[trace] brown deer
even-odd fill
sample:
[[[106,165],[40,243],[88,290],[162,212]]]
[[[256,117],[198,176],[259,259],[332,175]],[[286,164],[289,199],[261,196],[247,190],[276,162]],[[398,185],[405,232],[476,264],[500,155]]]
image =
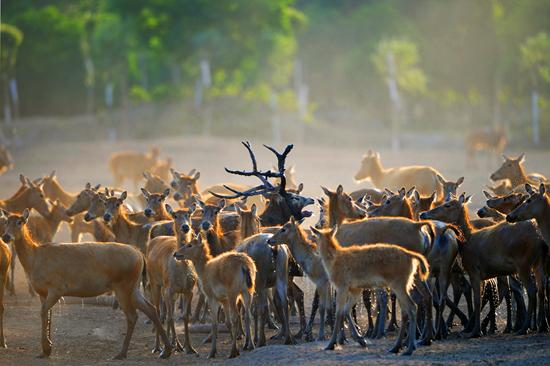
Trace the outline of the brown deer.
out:
[[[151,220],[155,221],[168,220],[172,218],[169,212],[166,211],[164,202],[168,197],[170,193],[170,188],[166,188],[163,193],[151,193],[146,189],[142,187],[141,191],[146,200],[146,204],[145,208],[143,212],[145,216]]]
[[[0,175],[1,175],[15,167],[12,156],[6,146],[1,146],[0,144]]]
[[[413,211],[413,215],[415,220],[419,220],[419,216],[421,212],[427,211],[431,209],[434,205],[436,193],[435,191],[429,196],[421,196],[416,189],[411,198],[411,206]]]
[[[496,210],[503,214],[507,214],[513,211],[517,207],[526,199],[526,195],[518,192],[514,193],[510,193],[502,196],[494,196],[485,191],[483,192],[487,199],[486,203],[488,207]]]
[[[152,147],[148,153],[142,153],[134,151],[124,151],[111,154],[108,163],[109,169],[113,176],[115,187],[120,187],[126,178],[134,182],[134,190],[136,190],[143,173],[152,169],[157,162],[159,155],[159,147]]]
[[[7,285],[8,277],[8,271],[10,267],[11,259],[12,255],[9,246],[0,239],[0,348],[7,348],[4,335],[3,319],[4,311],[4,292]],[[6,225],[5,218],[2,224]]]
[[[237,336],[240,314],[237,308],[237,302],[242,300],[245,317],[245,330],[246,338],[244,350],[254,350],[254,343],[251,337],[250,326],[250,312],[252,304],[252,297],[255,290],[256,267],[253,260],[247,254],[234,252],[226,252],[214,258],[210,253],[209,247],[198,234],[191,242],[181,247],[174,255],[177,260],[190,260],[195,267],[202,292],[206,295],[212,315],[212,345],[209,358],[215,358],[217,351],[218,320],[216,316],[221,304],[228,320],[230,319],[232,324],[230,328],[232,343],[230,358],[238,356],[239,352],[237,348]]]
[[[437,198],[443,197],[443,192],[442,187],[437,177],[438,174],[441,175],[438,171],[431,167],[425,166],[408,166],[384,169],[380,161],[380,154],[369,151],[363,158],[360,169],[355,176],[355,181],[361,181],[370,178],[375,187],[380,189],[387,188],[393,190],[399,189],[401,187],[411,187],[415,186],[421,195],[428,195],[437,190]]]
[[[450,181],[447,180],[440,175],[438,173],[437,177],[443,188],[443,198],[440,202],[445,202],[450,200],[452,197],[457,195],[457,193],[459,186],[463,183],[464,179],[464,177],[460,177],[456,182]]]
[[[317,341],[325,340],[325,313],[330,307],[330,284],[329,279],[322,262],[321,257],[317,254],[316,245],[308,239],[308,234],[301,228],[299,223],[292,216],[290,221],[281,227],[266,243],[272,246],[287,244],[292,255],[310,279],[315,284],[320,300],[320,326]],[[313,314],[305,330],[306,338],[311,338],[314,317]]]
[[[529,184],[525,184],[525,190],[529,193],[529,197],[521,204],[506,216],[506,220],[513,223],[531,219],[535,219],[541,231],[546,243],[550,243],[550,201],[545,184],[541,183],[539,186],[538,192]]]
[[[506,217],[506,215],[495,209],[487,206],[483,206],[483,207],[479,209],[476,213],[480,218],[484,218],[491,219],[494,223],[498,223],[504,221]]]
[[[421,214],[421,219],[433,219],[451,223],[457,225],[464,234],[466,242],[462,247],[460,252],[464,269],[469,276],[474,293],[474,316],[466,330],[468,337],[480,337],[480,315],[481,285],[482,281],[499,276],[509,275],[517,273],[522,283],[528,290],[529,299],[528,314],[519,332],[524,334],[529,327],[534,311],[536,292],[530,285],[531,281],[531,272],[534,271],[541,307],[541,314],[544,314],[544,281],[542,274],[541,255],[547,250],[546,245],[541,237],[535,224],[529,221],[511,224],[505,222],[478,230],[474,229],[470,222],[467,204],[470,200],[462,194],[458,199],[454,199],[440,206]],[[546,317],[542,316],[539,323],[539,330],[547,329]]]
[[[503,152],[507,144],[507,138],[506,133],[502,125],[497,125],[490,129],[480,130],[472,130],[466,137],[465,146],[466,144],[467,162],[467,166],[475,166],[475,156],[477,151],[486,151],[493,154],[495,156],[497,156]]]
[[[66,210],[62,203],[58,200],[54,202],[50,202],[51,208],[49,216],[45,218],[41,216],[31,216],[29,219],[28,226],[31,233],[36,242],[41,243],[51,243],[62,221],[69,223],[72,223],[72,218],[66,214]]]
[[[41,302],[42,343],[42,353],[40,357],[49,357],[52,349],[51,332],[51,309],[63,296],[92,297],[98,296],[108,291],[114,291],[118,301],[127,318],[127,329],[122,348],[115,358],[124,359],[127,355],[129,345],[138,316],[136,310],[142,311],[153,323],[162,336],[165,346],[160,358],[166,358],[170,356],[172,348],[153,306],[145,299],[139,290],[139,278],[145,265],[143,255],[129,246],[116,243],[56,243],[40,245],[34,241],[27,226],[29,211],[25,209],[22,214],[9,214],[5,231],[2,237],[5,242],[13,242],[21,263],[35,291],[39,294]]]
[[[162,298],[167,310],[167,323],[168,337],[172,337],[172,343],[177,351],[181,351],[185,349],[188,354],[197,353],[191,345],[188,326],[194,287],[197,281],[197,276],[191,263],[184,260],[180,261],[175,259],[173,253],[190,242],[192,233],[190,219],[194,209],[182,209],[175,211],[167,203],[166,210],[172,216],[175,236],[160,236],[152,239],[147,248],[147,271],[151,292],[151,300],[156,309],[160,312],[160,299]],[[180,343],[176,333],[174,316],[175,298],[177,294],[183,294],[184,308],[183,314],[184,322],[184,347]],[[160,335],[157,331],[154,352],[160,351]]]
[[[526,174],[523,164],[525,160],[525,154],[522,153],[518,158],[511,158],[505,155],[503,155],[504,160],[500,168],[490,175],[490,179],[494,181],[508,179],[513,190],[518,189],[522,192],[526,183],[533,184],[546,183],[547,179],[543,175],[536,173]]]
[[[415,349],[416,317],[416,305],[410,296],[412,287],[416,276],[423,281],[427,280],[430,270],[426,259],[421,255],[396,245],[382,244],[375,244],[367,246],[354,245],[346,247],[342,247],[336,238],[337,227],[321,231],[311,228],[316,236],[320,255],[331,282],[336,290],[336,321],[332,336],[326,349],[333,350],[339,333],[343,327],[344,316],[353,304],[364,288],[381,287],[390,287],[397,296],[402,312],[403,325],[401,328],[395,345],[390,351],[396,353],[400,351],[405,333],[405,325],[408,320],[408,345],[404,355],[411,355]],[[354,334],[360,345],[366,348],[366,343],[358,334]]]

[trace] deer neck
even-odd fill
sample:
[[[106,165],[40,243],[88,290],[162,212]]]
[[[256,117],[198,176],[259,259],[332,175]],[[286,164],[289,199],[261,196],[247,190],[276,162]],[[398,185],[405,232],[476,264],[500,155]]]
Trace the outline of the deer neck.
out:
[[[25,271],[29,276],[34,266],[35,260],[35,249],[39,246],[34,240],[29,230],[25,224],[22,230],[20,238],[14,240],[14,245],[16,253]]]
[[[464,235],[465,239],[468,241],[470,238],[474,230],[471,224],[467,207],[463,207],[463,212],[458,221],[456,224],[461,230]]]
[[[202,252],[194,258],[193,257],[192,261],[198,276],[200,282],[201,280],[201,284],[204,284],[205,274],[205,270],[208,263],[212,258],[210,254],[207,252],[209,248],[204,248]],[[204,286],[202,286],[203,288],[204,290]],[[206,245],[208,244],[203,244]]]
[[[60,225],[62,220],[60,219],[62,218],[57,215],[51,214],[49,215],[51,216],[45,219],[49,230],[50,230],[51,235],[52,239],[53,237],[57,231]]]
[[[206,246],[207,245],[209,246],[210,252],[213,256],[216,256],[220,254],[222,250],[221,247],[221,235],[216,231],[214,227],[211,227],[207,232],[206,236],[207,242]]]
[[[167,212],[164,206],[165,205],[161,205],[159,212],[155,214],[154,221],[157,221],[168,220],[172,219],[171,215]]]
[[[378,159],[374,159],[373,164],[371,165],[370,176],[371,180],[375,187],[383,189],[384,187],[384,180],[385,178],[392,169],[384,169],[381,163]]]
[[[136,242],[135,238],[136,238],[141,225],[133,222],[129,219],[125,212],[124,213],[121,209],[113,223],[112,228],[118,242],[119,241],[128,244],[132,244]]]
[[[519,164],[513,175],[509,178],[511,184],[513,188],[515,188],[524,184],[529,181],[526,175],[525,170],[522,164]]]
[[[2,202],[2,206],[8,211],[15,213],[20,213],[26,208],[30,208],[28,201],[28,197],[27,190],[6,200]]]
[[[254,223],[249,222],[244,225],[241,221],[240,230],[240,239],[242,240],[259,233],[260,232],[259,227],[254,225]]]
[[[345,219],[344,213],[341,210],[338,204],[338,198],[336,197],[330,197],[329,199],[328,210],[328,223],[331,228],[336,226],[337,225],[341,225]]]
[[[312,259],[315,255],[312,250],[312,247],[303,230],[299,229],[294,233],[292,238],[290,238],[289,243],[289,247],[293,256],[303,269],[308,273],[310,272]]]
[[[191,229],[188,233],[183,233],[181,230],[177,229],[176,230],[176,225],[174,223],[174,231],[176,234],[176,238],[178,247],[179,247],[190,242],[192,233]]]
[[[54,195],[57,197],[50,197],[53,199],[58,199],[67,207],[69,206],[76,200],[77,194],[72,194],[64,190],[61,186],[57,180],[52,180],[52,187],[54,191]]]

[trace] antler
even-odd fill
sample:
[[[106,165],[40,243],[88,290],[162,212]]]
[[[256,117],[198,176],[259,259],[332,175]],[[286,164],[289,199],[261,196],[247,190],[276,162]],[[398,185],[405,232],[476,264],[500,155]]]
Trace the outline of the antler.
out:
[[[282,154],[278,152],[270,146],[265,145],[263,146],[275,154],[278,160],[278,172],[274,172],[270,170],[264,171],[258,170],[257,160],[249,142],[247,141],[242,143],[247,150],[252,163],[252,171],[225,169],[227,173],[243,176],[256,176],[262,183],[262,184],[245,191],[239,191],[225,185],[223,187],[235,195],[224,195],[210,191],[213,196],[220,198],[232,199],[241,197],[244,198],[260,194],[263,194],[278,189],[269,182],[268,178],[279,178],[281,182],[278,188],[281,194],[285,194],[286,179],[284,173],[285,169],[284,167],[286,158],[292,149],[294,145],[288,145]]]

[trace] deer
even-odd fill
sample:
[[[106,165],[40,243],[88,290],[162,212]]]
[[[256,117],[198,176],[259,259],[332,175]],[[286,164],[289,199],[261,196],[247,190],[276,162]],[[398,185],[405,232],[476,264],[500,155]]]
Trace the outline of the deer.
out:
[[[467,163],[468,166],[475,166],[475,154],[479,151],[486,151],[492,153],[497,156],[503,152],[507,144],[507,138],[506,133],[502,125],[498,125],[491,128],[492,129],[478,130],[473,130],[466,136],[465,147],[466,147]]]
[[[513,189],[509,180],[507,179],[503,179],[505,180],[500,180],[494,185],[486,185],[487,189],[489,189],[494,195],[501,196],[505,195],[512,192],[514,190]]]
[[[48,217],[50,212],[41,187],[41,183],[36,184],[32,182],[26,177],[24,175],[20,174],[19,178],[22,185],[18,191],[12,196],[5,200],[0,200],[0,209],[17,213],[23,212],[26,208],[35,210],[44,217]],[[15,266],[17,254],[12,247],[12,259],[10,265],[9,291],[12,296],[15,295]]]
[[[50,202],[51,208],[49,216],[45,218],[41,216],[31,216],[29,219],[28,226],[33,237],[38,243],[47,243],[52,242],[55,235],[62,221],[69,223],[72,223],[72,218],[66,214],[66,210],[62,203],[58,200],[54,202]]]
[[[441,175],[438,171],[431,167],[427,166],[406,166],[402,167],[385,169],[382,165],[380,159],[380,154],[369,150],[367,154],[363,156],[360,169],[355,176],[355,180],[359,182],[366,179],[370,179],[376,188],[387,188],[393,190],[398,189],[403,186],[408,187],[415,186],[421,195],[428,195],[437,190],[437,198],[443,197],[443,193],[442,186],[437,177],[438,174]]]
[[[484,190],[483,192],[487,199],[486,203],[488,208],[494,209],[501,213],[506,214],[510,213],[517,207],[526,199],[526,195],[522,193],[517,192],[513,192],[502,196],[494,196]]]
[[[430,269],[425,257],[415,252],[407,250],[400,246],[380,243],[367,246],[355,245],[342,247],[336,238],[338,226],[324,230],[311,229],[316,236],[316,242],[325,269],[332,284],[336,290],[336,320],[331,339],[325,349],[334,350],[338,335],[343,327],[343,321],[345,314],[349,313],[349,309],[364,288],[381,287],[390,287],[397,296],[402,312],[402,317],[404,325],[408,320],[408,345],[404,355],[411,355],[415,349],[416,319],[416,305],[411,297],[411,290],[417,276],[422,282],[428,279]],[[396,343],[390,352],[398,353],[401,348],[405,333],[405,326],[403,325],[400,330]],[[356,333],[354,337],[362,347],[366,347],[366,342]]]
[[[166,209],[164,203],[168,197],[170,193],[170,188],[166,188],[162,193],[151,193],[146,189],[142,187],[141,191],[146,200],[146,204],[145,208],[143,212],[146,217],[151,220],[156,221],[168,220],[173,219],[171,215]]]
[[[145,299],[139,290],[139,278],[145,265],[143,255],[137,250],[127,245],[116,243],[99,243],[95,242],[75,243],[49,243],[40,245],[32,238],[27,225],[30,212],[26,208],[21,215],[3,211],[4,215],[8,215],[6,226],[2,237],[5,242],[13,243],[21,263],[35,291],[39,294],[41,303],[41,343],[42,349],[41,358],[48,358],[52,351],[51,328],[51,309],[63,296],[92,297],[98,296],[108,291],[114,291],[127,320],[127,328],[121,351],[114,358],[121,359],[126,358],[130,341],[138,318],[136,310],[140,310],[150,319],[161,334],[165,346],[160,358],[169,358],[172,348],[153,306]]]
[[[12,258],[12,254],[9,246],[0,239],[0,348],[5,348],[7,347],[4,335],[3,317],[4,313],[4,292],[7,285],[8,279],[8,273],[10,265]],[[5,225],[7,218],[2,218],[3,220],[2,225]]]
[[[517,273],[522,283],[528,290],[528,315],[518,333],[525,334],[530,325],[531,317],[534,312],[536,292],[530,285],[532,270],[535,276],[541,308],[541,313],[544,313],[544,279],[542,275],[541,255],[546,251],[546,244],[541,237],[535,224],[528,221],[512,224],[505,222],[478,230],[474,229],[471,225],[467,206],[470,198],[461,193],[459,197],[431,210],[421,214],[421,219],[433,219],[451,223],[458,226],[462,232],[466,240],[460,252],[464,269],[469,276],[474,296],[474,314],[466,330],[466,337],[480,337],[480,313],[481,287],[482,281],[499,276],[510,275]],[[547,329],[546,319],[543,315],[539,322],[539,330]]]
[[[512,223],[517,223],[533,219],[537,222],[546,243],[550,243],[550,222],[548,213],[550,212],[550,200],[547,193],[546,184],[542,183],[539,186],[538,192],[529,184],[525,184],[525,190],[529,195],[527,199],[522,202],[522,203],[506,216],[506,221]]]
[[[447,180],[440,175],[438,173],[437,178],[442,186],[443,188],[443,198],[441,202],[445,202],[450,200],[452,197],[457,195],[457,191],[460,185],[464,182],[464,178],[463,176],[459,178],[458,178],[456,182],[450,181]]]
[[[479,209],[476,213],[480,218],[487,218],[491,220],[495,223],[499,223],[505,221],[506,217],[506,215],[495,209],[487,206],[483,206],[483,207]]]
[[[0,175],[1,175],[14,168],[15,165],[11,154],[7,148],[8,147],[4,146],[0,145]]]
[[[537,184],[541,182],[547,183],[547,179],[543,175],[536,173],[527,174],[523,165],[525,158],[525,154],[523,153],[516,158],[513,158],[503,155],[504,160],[500,168],[490,175],[490,179],[494,181],[509,179],[513,191],[514,190],[518,189],[522,191],[526,183],[533,184]]]
[[[365,213],[353,200],[349,195],[344,192],[343,188],[340,184],[334,192],[324,188],[325,193],[329,199],[328,207],[329,221],[329,228],[339,226],[337,238],[341,245],[368,245],[382,242],[403,246],[407,249],[427,256],[432,244],[434,235],[432,223],[427,221],[416,222],[408,218],[394,217],[364,218]],[[384,336],[384,325],[386,314],[386,300],[383,294],[379,294],[380,312],[373,334],[377,338]],[[428,284],[423,282],[418,282],[417,287],[426,303],[431,302]],[[429,325],[424,333],[422,344],[430,344],[432,337],[433,328]],[[427,324],[431,324],[431,306],[427,306],[427,316],[430,320]],[[369,326],[373,323],[369,320]]]
[[[267,240],[268,245],[277,247],[283,244],[287,244],[292,255],[316,287],[316,291],[319,295],[320,301],[320,326],[317,341],[325,341],[325,313],[330,307],[330,282],[327,274],[325,270],[320,256],[318,255],[316,245],[308,239],[308,235],[301,227],[299,221],[298,223],[292,216],[289,222],[284,225]],[[314,316],[313,314],[309,322],[306,327],[306,338],[311,338]]]
[[[158,147],[154,146],[146,153],[142,153],[134,151],[124,151],[113,153],[109,158],[108,165],[109,169],[113,176],[115,187],[120,187],[126,178],[134,182],[134,190],[137,190],[137,186],[142,176],[143,172],[151,170],[157,162],[160,152]]]
[[[179,249],[190,242],[192,238],[192,233],[190,221],[194,208],[174,211],[170,205],[166,204],[165,210],[171,215],[176,236],[159,236],[152,239],[148,244],[146,258],[148,276],[151,294],[151,301],[159,313],[161,297],[166,308],[168,336],[172,338],[172,343],[177,352],[185,349],[188,354],[193,354],[197,353],[191,344],[188,327],[194,288],[197,282],[197,275],[191,263],[185,260],[176,260],[173,254]],[[184,329],[184,347],[179,341],[176,333],[174,315],[176,294],[182,294],[184,301],[183,311]],[[160,352],[160,335],[157,331],[153,352]]]
[[[253,260],[246,254],[232,251],[224,253],[216,257],[211,256],[209,247],[205,242],[203,237],[199,234],[173,254],[177,260],[189,260],[194,264],[201,290],[205,295],[212,313],[212,345],[208,358],[215,358],[217,351],[217,344],[218,322],[217,317],[213,315],[218,313],[221,304],[227,320],[231,320],[230,332],[232,340],[230,358],[236,357],[240,354],[237,345],[237,337],[240,315],[237,309],[237,302],[242,301],[245,317],[245,340],[244,350],[254,350],[254,343],[251,337],[250,322],[252,299],[255,289],[256,266]]]

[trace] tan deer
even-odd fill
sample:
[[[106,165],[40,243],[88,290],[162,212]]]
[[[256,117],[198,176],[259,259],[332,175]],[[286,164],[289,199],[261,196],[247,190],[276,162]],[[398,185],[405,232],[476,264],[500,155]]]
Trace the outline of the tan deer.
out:
[[[355,181],[361,181],[370,178],[375,187],[382,189],[387,188],[395,191],[401,187],[411,187],[415,186],[421,195],[430,195],[433,191],[437,191],[437,197],[443,197],[443,192],[442,187],[437,177],[438,174],[441,175],[438,171],[431,167],[427,166],[406,166],[402,167],[385,169],[380,162],[380,154],[369,151],[363,158],[360,169],[355,176]]]
[[[546,243],[550,243],[550,201],[545,184],[541,183],[537,192],[531,185],[527,184],[525,186],[525,190],[529,193],[529,197],[521,204],[506,216],[506,220],[513,223],[531,219],[535,219],[541,231]]]
[[[300,225],[292,216],[290,221],[281,227],[267,242],[269,245],[276,246],[283,244],[287,244],[292,255],[307,275],[309,279],[313,282],[319,295],[320,307],[320,316],[319,331],[317,339],[319,341],[325,340],[325,312],[330,308],[330,283],[321,258],[317,252],[316,245],[309,240],[308,235],[300,226]],[[311,335],[313,324],[313,317],[311,317],[305,331],[306,335]]]
[[[13,242],[21,263],[35,291],[39,294],[41,302],[42,344],[42,357],[49,357],[52,349],[51,332],[51,309],[63,296],[94,297],[109,291],[114,291],[118,301],[127,318],[127,329],[122,348],[115,358],[122,359],[126,357],[130,341],[138,318],[136,310],[142,311],[153,323],[162,336],[165,346],[160,358],[166,358],[170,356],[172,348],[153,306],[145,299],[139,290],[139,278],[145,265],[143,255],[130,246],[117,243],[56,243],[40,245],[34,241],[27,226],[29,211],[25,209],[22,214],[9,214],[5,231],[2,237],[5,242]]]
[[[143,212],[145,216],[151,220],[155,221],[168,220],[172,218],[169,212],[166,211],[164,202],[168,197],[170,193],[170,188],[166,188],[163,193],[151,193],[146,189],[142,187],[141,191],[146,200],[146,204],[145,208]]]
[[[396,295],[402,310],[402,325],[395,345],[390,351],[396,353],[400,351],[405,333],[405,325],[408,320],[408,346],[404,354],[411,355],[415,349],[416,317],[416,305],[411,298],[410,294],[416,275],[424,282],[429,277],[429,266],[424,256],[396,245],[382,244],[375,244],[367,246],[360,246],[356,245],[343,247],[339,244],[335,236],[338,227],[326,230],[319,230],[311,228],[317,238],[318,249],[329,278],[336,291],[336,320],[331,339],[326,349],[333,350],[339,333],[343,326],[343,319],[364,288],[381,287],[390,287]],[[354,336],[362,346],[366,348],[366,342],[356,333]]]
[[[6,146],[1,146],[0,144],[0,175],[1,175],[15,167],[12,156]]]
[[[134,182],[134,190],[136,190],[143,173],[152,169],[157,162],[159,155],[159,147],[152,147],[148,153],[142,153],[134,151],[124,151],[111,154],[108,163],[109,169],[113,176],[115,187],[120,187],[126,178]]]
[[[530,221],[526,221],[515,224],[510,224],[505,222],[478,230],[474,229],[470,222],[467,204],[470,199],[463,194],[457,198],[431,210],[421,214],[421,219],[433,219],[451,223],[457,225],[464,234],[466,242],[462,247],[461,254],[463,267],[469,276],[474,293],[474,317],[467,328],[467,337],[480,337],[480,323],[481,285],[482,281],[499,276],[518,274],[522,283],[528,290],[529,303],[528,308],[528,314],[519,332],[524,334],[529,327],[535,310],[536,292],[530,285],[532,270],[535,276],[541,307],[542,315],[544,311],[544,289],[545,283],[543,279],[541,257],[546,250],[546,245],[539,233],[536,224]],[[539,320],[539,330],[547,329],[546,317],[542,316]]]
[[[518,189],[523,192],[525,183],[534,184],[547,183],[547,179],[543,175],[536,173],[527,174],[523,165],[525,158],[525,154],[522,153],[518,158],[511,158],[505,155],[503,155],[504,160],[500,168],[490,175],[490,179],[494,181],[508,179],[513,190]]]
[[[508,194],[501,196],[494,196],[489,193],[485,191],[483,193],[487,199],[486,203],[488,207],[496,210],[503,214],[507,214],[511,212],[523,202],[527,197],[525,194],[517,192]]]
[[[45,218],[41,216],[31,216],[29,219],[28,226],[31,233],[36,242],[41,243],[47,243],[52,242],[55,235],[62,221],[64,221],[70,224],[72,222],[72,218],[66,214],[65,206],[58,200],[54,202],[50,202],[51,208],[49,216]]]
[[[237,308],[237,302],[242,300],[245,317],[245,330],[246,338],[244,350],[252,350],[254,346],[250,330],[250,314],[252,299],[255,289],[256,267],[253,260],[247,254],[234,252],[227,252],[213,258],[208,246],[199,234],[192,241],[181,248],[173,255],[179,260],[191,260],[196,270],[202,292],[206,295],[212,316],[212,345],[209,357],[214,358],[217,352],[218,321],[216,316],[221,304],[227,317],[231,322],[231,329],[232,344],[230,358],[238,356],[239,352],[237,348],[237,336],[240,314]]]
[[[177,351],[183,351],[185,346],[187,354],[196,353],[195,349],[191,345],[188,325],[194,288],[197,281],[197,277],[193,265],[189,262],[184,260],[180,261],[175,259],[173,253],[190,242],[192,233],[190,219],[194,209],[182,209],[175,211],[167,204],[166,209],[173,219],[174,231],[177,236],[161,236],[153,238],[149,243],[147,250],[147,271],[151,292],[151,300],[156,309],[160,312],[160,299],[162,298],[167,310],[167,324],[168,336],[172,338],[172,343]],[[177,294],[182,294],[184,299],[184,347],[179,341],[176,333],[174,316],[175,298]],[[160,335],[157,331],[154,352],[160,351]]]
[[[9,246],[0,239],[0,348],[7,348],[6,343],[4,335],[3,318],[4,312],[4,292],[7,285],[8,277],[8,271],[10,267],[11,259],[12,255]],[[5,225],[5,218],[2,224]]]
[[[493,154],[495,156],[497,156],[503,152],[507,144],[507,138],[506,133],[502,125],[498,125],[487,130],[472,130],[466,137],[465,146],[466,144],[467,162],[467,166],[475,166],[475,154],[479,151],[486,151]]]

